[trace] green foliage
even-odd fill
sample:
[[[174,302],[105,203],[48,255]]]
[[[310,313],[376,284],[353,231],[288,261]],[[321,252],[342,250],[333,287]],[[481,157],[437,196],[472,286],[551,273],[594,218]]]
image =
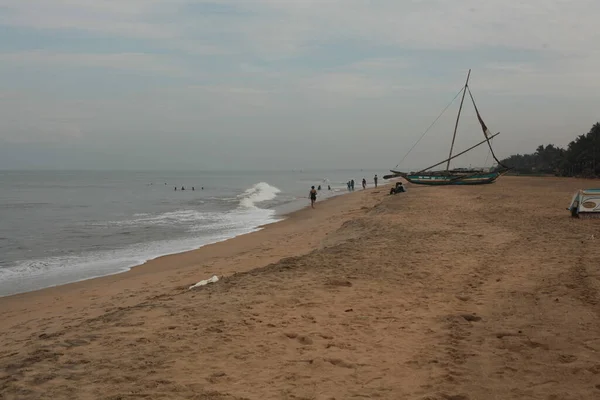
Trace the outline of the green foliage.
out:
[[[513,168],[513,172],[524,174],[553,174],[559,176],[600,177],[600,123],[596,123],[587,134],[579,136],[564,149],[550,144],[546,146],[540,145],[533,154],[513,155],[503,160],[502,163]]]

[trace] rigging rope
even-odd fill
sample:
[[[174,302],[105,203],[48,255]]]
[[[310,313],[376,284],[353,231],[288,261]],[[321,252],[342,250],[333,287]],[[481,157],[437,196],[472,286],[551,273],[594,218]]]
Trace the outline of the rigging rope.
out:
[[[471,89],[467,87],[468,91],[476,112],[480,123],[482,126],[483,131],[484,129],[484,135],[487,139],[487,135],[486,132],[487,128],[482,120],[477,107],[475,103],[474,98],[470,90]],[[509,170],[510,168],[503,164],[496,156],[491,145],[490,140],[486,140],[491,154],[496,162],[502,167],[506,170]]]
[[[484,167],[487,167],[489,158],[491,154],[491,150],[488,150],[488,151],[485,162]],[[494,138],[490,139],[490,144],[493,144],[493,139]]]
[[[417,145],[427,133],[434,125],[456,99],[465,89],[464,85],[463,87],[454,97],[450,102],[442,111],[438,116],[424,132],[421,136],[417,141],[402,158],[400,162],[397,164],[395,168],[397,168],[411,152]]]

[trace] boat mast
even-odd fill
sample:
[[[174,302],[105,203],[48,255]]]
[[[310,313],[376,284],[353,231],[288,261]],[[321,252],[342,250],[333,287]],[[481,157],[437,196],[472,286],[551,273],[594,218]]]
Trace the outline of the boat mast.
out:
[[[450,161],[453,158],[452,155],[453,148],[455,141],[457,130],[458,125],[462,108],[464,100],[468,86],[469,76],[470,78],[471,69],[469,69],[465,85],[463,89],[463,92],[459,109],[457,116],[451,145],[450,149],[449,156],[447,163],[446,171],[449,171]]]

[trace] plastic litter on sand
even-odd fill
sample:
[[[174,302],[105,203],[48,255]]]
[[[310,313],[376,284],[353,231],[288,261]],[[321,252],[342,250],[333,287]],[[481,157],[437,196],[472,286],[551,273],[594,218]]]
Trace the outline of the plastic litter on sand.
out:
[[[197,282],[197,283],[189,287],[188,291],[189,290],[199,287],[204,286],[210,283],[214,283],[218,281],[220,279],[215,275],[214,274],[211,278]]]

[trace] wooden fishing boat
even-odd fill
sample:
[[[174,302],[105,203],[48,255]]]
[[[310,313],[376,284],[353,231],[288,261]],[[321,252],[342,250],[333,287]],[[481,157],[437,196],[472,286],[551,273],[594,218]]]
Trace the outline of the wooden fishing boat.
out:
[[[414,184],[433,185],[475,185],[492,183],[511,168],[504,166],[497,158],[492,147],[491,140],[500,133],[491,134],[480,115],[476,105],[472,94],[468,85],[471,71],[470,69],[464,86],[455,97],[455,99],[462,94],[461,100],[457,116],[448,158],[429,167],[416,172],[407,173],[396,169],[389,170],[392,174],[383,176],[385,180],[397,177],[401,177]],[[465,97],[468,92],[473,104],[484,135],[484,140],[467,149],[456,154],[453,154],[453,150],[462,109]],[[450,169],[450,161],[486,143],[489,147],[491,153],[494,159],[498,164],[497,169],[487,171],[483,169],[461,168]],[[446,165],[446,170],[431,170],[445,163]],[[415,146],[408,151],[410,152]]]

